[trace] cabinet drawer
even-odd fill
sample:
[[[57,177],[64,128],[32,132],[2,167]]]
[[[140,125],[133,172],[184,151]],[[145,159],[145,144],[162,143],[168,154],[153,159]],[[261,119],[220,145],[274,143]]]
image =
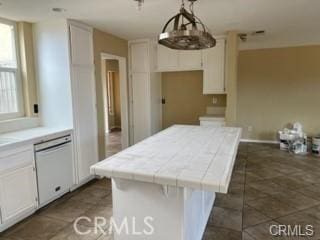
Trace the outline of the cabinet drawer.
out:
[[[8,171],[16,169],[22,167],[35,164],[34,163],[34,156],[33,147],[31,144],[30,146],[22,147],[17,149],[5,151],[6,152],[1,153],[0,158],[0,174],[6,173]]]

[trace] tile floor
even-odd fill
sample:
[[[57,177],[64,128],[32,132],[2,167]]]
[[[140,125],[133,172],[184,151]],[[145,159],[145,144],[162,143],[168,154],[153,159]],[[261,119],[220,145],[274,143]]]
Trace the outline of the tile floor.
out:
[[[109,157],[120,151],[121,151],[122,147],[121,142],[121,131],[120,129],[116,129],[106,134],[106,141],[105,139],[106,145],[106,156]]]
[[[278,150],[276,145],[252,144],[241,144],[239,150],[230,187],[228,194],[218,194],[207,227],[203,240],[242,240],[295,239],[320,239],[320,159],[310,156],[295,156]],[[40,210],[37,213],[9,229],[0,235],[0,240],[113,240],[108,236],[104,236],[100,232],[82,236],[76,234],[73,228],[73,221],[80,216],[86,216],[90,218],[97,216],[109,217],[112,213],[112,198],[109,180],[94,180],[76,191],[68,194]],[[314,236],[309,238],[297,237],[272,237],[269,233],[270,224],[280,224],[289,225],[300,224],[303,229],[305,225],[311,224],[314,228]],[[83,231],[93,229],[92,223],[79,221],[79,228]]]

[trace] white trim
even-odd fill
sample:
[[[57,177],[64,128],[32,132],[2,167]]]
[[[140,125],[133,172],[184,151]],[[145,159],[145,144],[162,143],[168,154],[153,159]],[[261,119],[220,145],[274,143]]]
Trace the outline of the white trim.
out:
[[[251,143],[264,143],[275,144],[279,144],[279,141],[269,140],[263,140],[247,139],[241,139],[240,142]]]
[[[241,43],[239,45],[239,51],[254,50],[272,49],[285,48],[298,47],[315,46],[320,45],[320,39],[319,41],[293,42],[264,42],[266,43],[261,42]]]
[[[80,28],[81,28],[92,33],[93,33],[93,28],[90,26],[84,23],[77,21],[79,20],[67,19],[67,23],[70,27],[70,25]]]
[[[122,148],[125,148],[129,146],[129,124],[128,103],[129,103],[128,98],[128,88],[127,67],[127,59],[124,57],[119,56],[106,53],[102,53],[100,54],[101,58],[101,64],[103,64],[104,60],[118,60],[119,62],[119,68],[120,90],[120,94],[121,116],[121,133],[122,131],[121,138]],[[102,73],[100,81],[102,81],[103,85],[101,86],[105,86],[105,78],[106,74],[107,73],[103,72]],[[103,96],[104,105],[104,109],[106,105],[107,106],[105,101],[107,96]],[[103,91],[104,95],[107,92]],[[105,127],[105,129],[109,129],[106,126]],[[104,125],[105,125],[105,121],[104,120]],[[104,68],[102,68],[102,72]]]
[[[24,105],[23,90],[21,72],[21,63],[20,59],[19,42],[19,36],[17,28],[17,23],[8,19],[0,18],[0,23],[7,25],[9,25],[13,27],[14,37],[14,45],[15,43],[14,52],[16,64],[16,68],[14,68],[0,67],[0,69],[11,71],[15,73],[15,78],[17,90],[16,92],[17,96],[17,112],[8,113],[2,114],[0,114],[0,120],[6,120],[24,117],[25,113]]]

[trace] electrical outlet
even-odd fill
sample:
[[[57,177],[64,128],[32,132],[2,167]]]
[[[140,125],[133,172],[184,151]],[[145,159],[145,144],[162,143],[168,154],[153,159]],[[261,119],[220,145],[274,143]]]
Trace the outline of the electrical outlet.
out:
[[[218,103],[218,98],[217,97],[213,97],[213,101],[212,101],[214,105]]]
[[[253,127],[252,126],[248,126],[248,132],[252,132],[253,131]]]

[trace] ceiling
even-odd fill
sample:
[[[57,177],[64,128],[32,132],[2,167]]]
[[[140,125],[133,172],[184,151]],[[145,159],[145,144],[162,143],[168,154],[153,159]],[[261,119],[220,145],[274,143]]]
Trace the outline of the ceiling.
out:
[[[214,35],[220,35],[229,30],[238,30],[241,32],[248,32],[258,30],[266,30],[266,36],[255,36],[249,37],[248,42],[240,44],[242,48],[257,48],[285,46],[320,43],[320,33],[319,29],[320,15],[320,0],[199,0],[195,5],[195,12],[203,21],[207,25]],[[6,18],[14,20],[35,22],[50,19],[65,17],[79,20],[99,29],[113,34],[128,40],[132,39],[148,37],[156,37],[161,30],[166,21],[178,11],[180,4],[180,0],[146,0],[140,12],[137,8],[137,3],[132,0],[0,0],[0,17]],[[57,13],[50,11],[54,7],[59,7],[64,8],[68,11],[61,13]]]

